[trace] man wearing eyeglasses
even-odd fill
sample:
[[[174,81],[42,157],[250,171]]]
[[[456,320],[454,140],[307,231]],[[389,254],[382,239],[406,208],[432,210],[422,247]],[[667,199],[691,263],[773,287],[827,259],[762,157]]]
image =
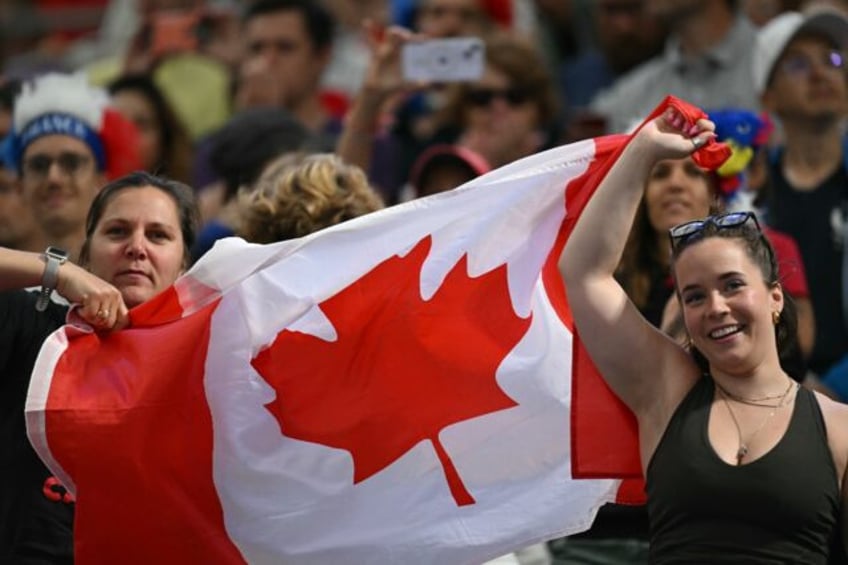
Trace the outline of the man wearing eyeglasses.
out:
[[[771,154],[769,171],[771,186],[766,199],[769,225],[790,235],[797,241],[808,277],[816,326],[814,347],[808,362],[811,370],[821,377],[848,353],[848,143],[844,133],[845,120],[848,115],[848,72],[845,59],[848,46],[848,17],[839,12],[821,9],[805,13],[789,12],[776,17],[759,32],[754,60],[753,77],[764,107],[779,119],[783,144]]]
[[[104,179],[91,149],[84,141],[63,133],[45,135],[35,140],[27,147],[22,161],[21,178],[24,192],[38,223],[51,242],[64,249],[78,250],[84,238],[84,219],[90,205]]]
[[[108,96],[106,92],[89,86],[82,76],[47,74],[25,85],[15,101],[13,113],[13,130],[9,141],[11,158],[20,178],[24,202],[29,206],[44,241],[53,246],[66,250],[70,259],[75,261],[84,237],[85,218],[93,198],[107,179],[108,170],[126,172],[139,167],[135,130],[113,110],[108,109]]]

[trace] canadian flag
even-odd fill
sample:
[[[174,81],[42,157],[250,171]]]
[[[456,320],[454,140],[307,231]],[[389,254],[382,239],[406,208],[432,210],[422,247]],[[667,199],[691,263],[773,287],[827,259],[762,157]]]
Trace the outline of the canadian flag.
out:
[[[556,263],[574,219],[628,138],[615,135],[556,148],[496,170],[456,190],[368,215],[301,239],[263,246],[225,239],[166,292],[132,311],[132,328],[103,336],[69,324],[47,340],[36,365],[26,408],[30,439],[43,459],[76,498],[75,552],[78,563],[479,563],[525,545],[587,529],[601,504],[615,499],[620,480],[606,477],[638,473],[632,419],[606,388],[578,346]],[[581,377],[571,380],[576,354]],[[583,410],[574,410],[578,392],[582,395]]]

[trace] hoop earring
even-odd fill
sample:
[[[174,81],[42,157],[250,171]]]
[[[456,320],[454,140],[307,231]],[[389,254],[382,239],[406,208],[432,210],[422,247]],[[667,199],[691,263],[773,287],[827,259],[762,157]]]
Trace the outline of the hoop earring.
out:
[[[779,311],[773,311],[772,313],[772,317],[773,325],[777,326],[779,324],[781,316],[781,312]]]

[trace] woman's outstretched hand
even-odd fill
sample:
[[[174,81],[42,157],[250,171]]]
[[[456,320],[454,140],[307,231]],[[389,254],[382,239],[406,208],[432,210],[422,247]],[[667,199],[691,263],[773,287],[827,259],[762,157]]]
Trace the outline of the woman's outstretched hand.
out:
[[[128,309],[125,304],[119,290],[112,285],[73,263],[68,262],[59,267],[57,292],[70,302],[80,306],[76,311],[79,316],[97,330],[116,330],[126,327],[129,323]]]

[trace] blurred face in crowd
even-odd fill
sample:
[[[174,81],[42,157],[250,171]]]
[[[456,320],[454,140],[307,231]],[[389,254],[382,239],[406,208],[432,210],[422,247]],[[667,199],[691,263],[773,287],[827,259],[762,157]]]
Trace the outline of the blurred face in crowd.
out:
[[[543,140],[540,128],[541,115],[537,100],[529,89],[515,86],[507,74],[488,64],[481,79],[469,87],[465,95],[466,133],[475,137],[478,143],[470,146],[482,154],[492,166],[498,166],[537,151]]]
[[[671,227],[695,219],[702,218],[709,215],[713,196],[711,185],[707,172],[696,165],[692,159],[688,157],[684,159],[666,160],[657,163],[652,170],[645,190],[645,202],[650,223],[658,234],[664,236]]]
[[[763,99],[764,106],[779,115],[783,120],[796,118],[821,120],[826,124],[848,115],[848,68],[846,68],[846,52],[835,49],[826,39],[810,36],[797,38],[791,41],[775,65],[772,77]]]
[[[303,15],[295,10],[284,10],[255,16],[245,23],[244,36],[246,44],[245,57],[242,63],[242,73],[260,73],[271,76],[278,83],[280,99],[278,103],[289,109],[296,107],[302,101],[315,93],[330,56],[330,49],[317,50],[309,35]]]
[[[46,135],[35,140],[26,148],[22,159],[21,176],[24,197],[30,206],[37,223],[46,234],[53,237],[65,237],[83,229],[88,210],[94,197],[105,180],[98,170],[93,153],[87,144],[74,137],[63,135]]]
[[[603,51],[612,68],[617,72],[621,73],[648,59],[659,51],[664,42],[665,34],[658,20],[645,11],[645,0],[596,0],[596,19],[598,36]]]
[[[424,0],[420,5],[417,23],[418,31],[426,35],[433,37],[480,36],[484,30],[487,17],[480,5],[479,0]]]
[[[487,66],[481,79],[470,88],[467,96],[468,124],[470,128],[487,129],[509,127],[524,131],[537,129],[540,115],[532,92],[514,85],[506,74],[491,66]]]
[[[87,267],[91,272],[112,284],[120,291],[127,306],[131,308],[148,300],[172,284],[183,271],[185,264],[185,249],[176,202],[170,195],[155,186],[125,188],[116,194],[106,205],[90,239]]]
[[[162,143],[162,133],[153,104],[145,95],[138,91],[130,89],[123,89],[112,96],[112,104],[117,110],[136,126],[139,134],[138,148],[140,157],[145,170],[156,173],[161,163]]]
[[[24,200],[17,180],[12,172],[0,166],[0,245],[16,249],[25,249],[29,243],[35,239],[36,226],[30,208]]]
[[[0,165],[0,245],[6,247],[20,249],[32,239],[36,229],[30,208],[26,204],[22,197],[21,190],[14,173]],[[11,113],[0,108],[0,139],[7,135],[11,127]]]

